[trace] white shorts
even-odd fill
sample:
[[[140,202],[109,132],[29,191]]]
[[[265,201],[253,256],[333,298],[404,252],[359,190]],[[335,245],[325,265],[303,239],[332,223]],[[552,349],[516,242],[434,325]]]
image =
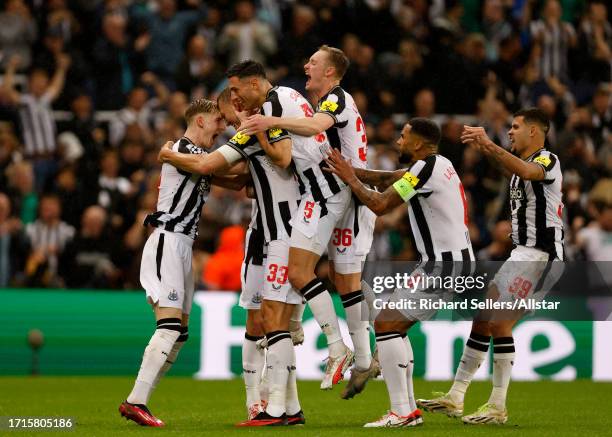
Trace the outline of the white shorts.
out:
[[[528,298],[543,299],[563,274],[564,264],[558,257],[549,261],[549,254],[538,249],[524,246],[517,246],[511,253],[510,257],[500,268],[493,280],[500,294],[499,302]]]
[[[249,228],[246,233],[245,246],[245,257],[241,269],[241,291],[239,303],[240,307],[250,310],[259,310],[261,305],[264,281],[264,271],[265,251],[266,249],[263,238],[256,238],[251,236],[259,231]]]
[[[148,238],[143,250],[140,272],[140,282],[146,293],[147,299],[151,305],[158,303],[159,307],[167,307],[180,309],[185,314],[189,314],[191,309],[194,291],[194,281],[192,267],[192,248],[193,240],[187,235],[156,229]]]
[[[329,260],[334,262],[334,268],[337,273],[344,274],[360,273],[364,263],[372,245],[375,222],[377,217],[367,206],[358,203],[353,195],[348,207],[333,231],[332,237],[328,244],[328,256]]]
[[[325,200],[324,205],[319,202],[314,201],[312,194],[306,193],[302,198],[298,209],[291,222],[292,226],[291,243],[291,247],[303,249],[321,256],[327,247],[335,228],[337,228],[347,209],[351,200],[351,191],[349,187],[344,187],[340,192]]]
[[[289,304],[301,304],[303,300],[302,296],[296,289],[292,287],[288,279],[288,271],[289,243],[284,240],[273,240],[268,243],[267,248],[267,256],[264,264],[263,275],[264,284],[263,287],[263,299],[267,300],[283,302]]]

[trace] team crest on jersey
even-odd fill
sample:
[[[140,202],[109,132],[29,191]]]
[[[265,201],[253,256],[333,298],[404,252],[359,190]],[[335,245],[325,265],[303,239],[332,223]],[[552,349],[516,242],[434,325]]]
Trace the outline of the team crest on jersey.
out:
[[[324,100],[320,105],[320,110],[323,111],[335,112],[338,108],[338,104],[335,102],[328,100]]]
[[[168,300],[173,301],[177,301],[178,299],[178,293],[173,289],[168,295]]]
[[[278,128],[273,128],[268,131],[268,135],[270,139],[274,139],[280,137],[282,133],[282,129]]]
[[[256,304],[260,304],[262,301],[262,297],[260,293],[255,293],[255,294],[252,298],[252,303]]]
[[[210,178],[208,177],[202,177],[199,183],[197,188],[199,193],[202,194],[209,191],[210,189]]]
[[[418,184],[419,180],[419,178],[409,172],[407,172],[403,175],[403,179],[404,179],[408,182],[414,187]]]
[[[251,137],[248,135],[244,134],[240,132],[237,132],[231,139],[230,141],[240,145],[244,145],[245,144],[249,141]]]
[[[522,200],[523,198],[523,190],[519,188],[511,188],[510,191],[510,199],[513,200]]]
[[[549,164],[550,166],[551,160],[549,157],[541,155],[535,158],[534,161],[535,162],[542,164],[544,167],[548,167]]]

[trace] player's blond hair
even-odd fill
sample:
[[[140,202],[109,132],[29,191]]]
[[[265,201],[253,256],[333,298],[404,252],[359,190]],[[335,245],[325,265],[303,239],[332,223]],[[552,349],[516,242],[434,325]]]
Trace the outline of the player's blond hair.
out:
[[[321,45],[318,50],[325,52],[327,55],[328,61],[335,70],[337,80],[338,79],[342,79],[346,72],[350,64],[350,62],[348,58],[343,51],[337,48],[326,45]]]
[[[184,115],[187,125],[190,125],[194,117],[199,114],[214,113],[218,113],[219,111],[217,104],[213,101],[202,98],[193,101],[186,110]]]

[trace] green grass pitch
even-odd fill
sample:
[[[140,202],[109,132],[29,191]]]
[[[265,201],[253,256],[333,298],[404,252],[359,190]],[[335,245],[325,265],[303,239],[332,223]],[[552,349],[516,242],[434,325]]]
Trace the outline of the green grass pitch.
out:
[[[74,433],[45,431],[42,435],[114,436],[173,435],[179,436],[202,435],[238,436],[243,435],[275,435],[342,436],[411,433],[426,436],[508,436],[595,436],[612,435],[612,385],[581,380],[574,382],[514,382],[510,388],[508,405],[510,418],[507,424],[502,426],[468,426],[455,419],[425,413],[425,424],[418,428],[371,430],[361,428],[365,422],[376,419],[387,410],[388,402],[383,381],[371,382],[364,393],[349,402],[339,399],[340,387],[328,392],[321,392],[316,381],[299,382],[300,397],[308,423],[302,427],[253,429],[235,428],[234,424],[244,419],[245,413],[242,381],[238,379],[227,381],[195,381],[189,378],[169,377],[163,380],[150,403],[151,410],[168,424],[164,429],[143,428],[120,417],[117,408],[132,387],[132,377],[0,377],[0,416],[71,416],[77,423]],[[466,412],[470,413],[487,400],[490,389],[490,382],[475,382],[471,386],[466,399]],[[429,382],[417,380],[415,384],[416,397],[427,397],[432,390],[447,390],[449,382]],[[41,432],[0,430],[0,435],[41,435]]]

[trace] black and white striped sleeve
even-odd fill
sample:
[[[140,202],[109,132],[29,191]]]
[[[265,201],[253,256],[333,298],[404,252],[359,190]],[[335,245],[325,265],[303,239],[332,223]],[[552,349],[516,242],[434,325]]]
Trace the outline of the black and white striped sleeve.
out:
[[[244,134],[238,131],[226,144],[234,149],[240,153],[244,158],[249,158],[245,150],[248,147],[256,143],[258,139],[254,135],[252,136]]]
[[[262,107],[263,115],[268,116],[281,117],[283,112],[282,105],[279,98],[277,91],[271,91],[268,96],[268,98]],[[266,136],[269,143],[274,143],[286,139],[290,138],[290,134],[287,130],[279,128],[271,128],[266,132]]]
[[[544,181],[551,182],[555,180],[556,174],[555,167],[559,164],[558,160],[554,154],[547,150],[541,150],[534,158],[533,156],[532,162],[539,164],[543,169],[545,173]]]
[[[419,160],[410,167],[407,173],[411,175],[414,189],[419,193],[423,194],[432,192],[433,190],[429,182],[434,170],[436,159],[436,155],[431,155],[423,160]]]
[[[343,91],[340,87],[336,87],[328,94],[321,99],[318,104],[316,110],[317,113],[323,113],[329,115],[334,119],[334,125],[345,121],[346,116],[345,112],[346,108],[346,99]]]

